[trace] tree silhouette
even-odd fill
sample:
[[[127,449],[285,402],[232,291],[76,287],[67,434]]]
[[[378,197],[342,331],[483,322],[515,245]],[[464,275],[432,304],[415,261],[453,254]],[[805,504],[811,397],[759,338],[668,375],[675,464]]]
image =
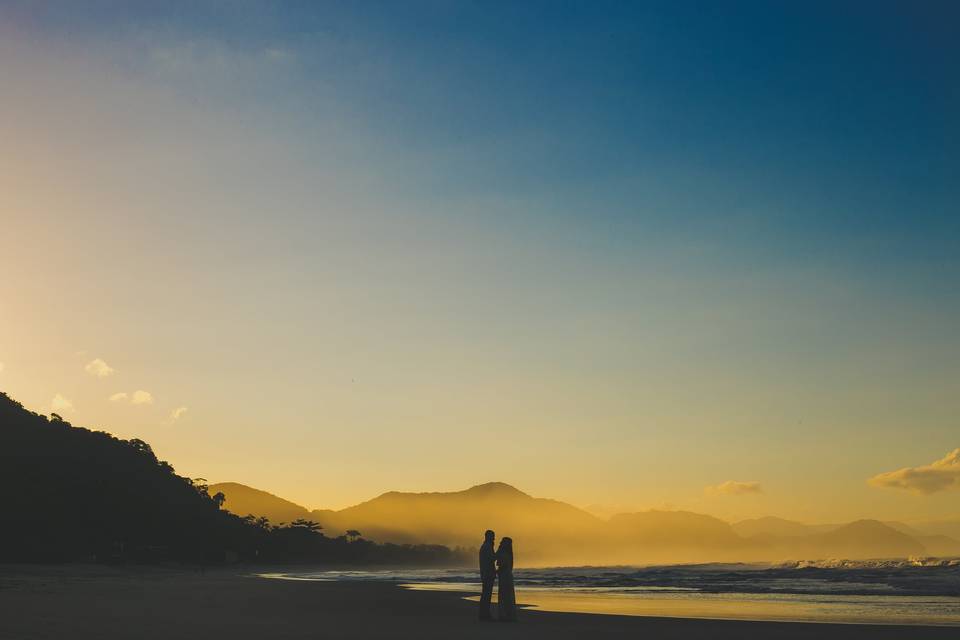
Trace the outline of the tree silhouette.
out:
[[[293,527],[305,529],[311,532],[319,532],[323,527],[319,523],[312,521],[304,519],[297,519],[290,523],[290,527]]]

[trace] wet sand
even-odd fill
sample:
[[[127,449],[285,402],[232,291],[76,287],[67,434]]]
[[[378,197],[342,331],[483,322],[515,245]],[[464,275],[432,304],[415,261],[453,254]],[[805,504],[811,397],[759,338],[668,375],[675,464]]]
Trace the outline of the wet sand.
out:
[[[476,620],[476,605],[455,592],[407,590],[391,584],[371,582],[328,582],[275,580],[253,577],[242,570],[191,571],[151,568],[119,568],[66,566],[32,567],[0,565],[0,639],[23,640],[203,639],[258,640],[278,638],[506,638],[559,639],[632,635],[660,639],[734,639],[769,638],[824,640],[847,638],[879,640],[898,638],[956,638],[957,628],[844,625],[783,622],[751,622],[547,612],[523,609],[518,624],[482,623]]]

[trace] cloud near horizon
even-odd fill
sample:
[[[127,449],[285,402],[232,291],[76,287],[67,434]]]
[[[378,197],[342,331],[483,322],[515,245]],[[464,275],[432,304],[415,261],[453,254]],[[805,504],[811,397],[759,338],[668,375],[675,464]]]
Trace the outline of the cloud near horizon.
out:
[[[705,494],[709,496],[724,495],[734,495],[762,494],[763,490],[760,483],[755,481],[739,481],[729,480],[720,484],[707,486],[704,490]]]
[[[51,401],[51,411],[57,413],[74,411],[74,407],[72,402],[61,394],[57,392]]]
[[[154,398],[150,392],[143,390],[137,390],[131,393],[123,392],[118,392],[113,394],[108,398],[112,402],[119,403],[128,402],[131,404],[138,405],[153,404]]]
[[[956,448],[941,459],[926,465],[914,467],[908,467],[878,474],[868,479],[868,484],[872,486],[882,488],[903,489],[916,494],[927,495],[946,490],[960,488],[960,448]]]
[[[92,375],[102,378],[112,375],[116,370],[111,367],[103,360],[99,358],[96,358],[88,363],[85,367],[85,370]]]
[[[142,390],[137,390],[133,392],[130,400],[131,404],[141,405],[142,404],[152,404],[154,400],[152,394],[146,391]]]

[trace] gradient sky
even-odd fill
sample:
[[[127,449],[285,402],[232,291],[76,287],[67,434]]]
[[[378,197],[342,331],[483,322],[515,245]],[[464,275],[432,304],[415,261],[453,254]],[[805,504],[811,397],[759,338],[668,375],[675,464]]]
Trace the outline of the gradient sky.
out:
[[[34,410],[148,442],[183,475],[251,484],[313,507],[343,507],[388,490],[450,490],[499,479],[531,493],[609,509],[672,506],[734,518],[771,514],[813,521],[958,515],[956,490],[922,495],[866,483],[875,474],[932,463],[960,445],[960,10],[952,2],[662,3],[543,2],[0,2],[0,388]],[[728,481],[758,482],[762,492],[704,490]]]

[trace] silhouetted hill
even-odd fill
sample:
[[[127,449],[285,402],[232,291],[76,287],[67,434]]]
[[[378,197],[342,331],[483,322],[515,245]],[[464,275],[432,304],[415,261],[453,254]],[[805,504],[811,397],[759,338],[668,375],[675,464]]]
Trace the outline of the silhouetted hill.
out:
[[[4,519],[0,531],[0,561],[65,561],[76,560],[110,562],[177,560],[195,562],[220,562],[231,559],[258,561],[305,561],[310,563],[460,565],[476,556],[437,545],[396,545],[378,544],[352,536],[329,538],[304,519],[279,528],[219,509],[224,497],[200,482],[176,475],[170,463],[158,460],[148,444],[138,439],[126,441],[107,434],[73,426],[54,414],[50,419],[32,412],[0,392],[0,503]],[[287,501],[239,485],[229,485],[232,493],[264,504],[281,505],[293,516]]]
[[[930,536],[924,535],[913,536],[918,542],[924,546],[927,555],[943,557],[960,556],[960,541],[948,536],[940,535],[934,535]]]
[[[650,511],[616,515],[606,522],[582,510],[559,501],[533,497],[505,483],[493,482],[454,492],[408,493],[391,491],[365,502],[339,511],[313,510],[309,516],[332,534],[355,528],[373,540],[411,543],[432,540],[455,546],[476,546],[485,528],[492,528],[500,535],[510,535],[523,550],[524,564],[560,563],[579,564],[811,559],[837,557],[854,559],[954,553],[954,541],[945,536],[913,536],[898,532],[895,527],[876,521],[860,521],[843,525],[810,525],[773,517],[741,521],[733,525],[707,515],[681,511]],[[283,505],[289,508],[292,503],[241,485],[215,485],[230,498],[230,486],[242,488],[246,495],[267,496],[257,515],[264,515],[270,506]]]
[[[513,535],[532,557],[542,556],[561,557],[581,546],[583,542],[602,528],[602,521],[571,505],[554,500],[532,497],[505,483],[487,483],[456,492],[413,493],[389,492],[371,500],[336,512],[316,513],[322,525],[333,531],[357,528],[372,539],[396,542],[409,542],[428,539],[444,544],[456,546],[477,546],[482,540],[482,532],[490,527],[502,535]]]
[[[172,465],[158,460],[148,444],[140,440],[124,441],[105,433],[72,426],[55,415],[50,419],[30,411],[0,392],[0,500],[4,515],[4,526],[0,528],[0,556],[13,560],[108,559],[112,557],[173,557],[198,560],[222,557],[225,549],[236,547],[236,536],[241,535],[245,523],[219,510],[217,500],[209,496],[203,486],[175,474]]]
[[[949,519],[930,520],[911,522],[910,526],[921,532],[925,535],[939,535],[948,536],[955,540],[960,540],[960,517]]]
[[[911,526],[899,521],[884,521],[883,524],[909,536],[913,537],[924,536],[923,532]]]
[[[810,536],[804,541],[804,545],[833,557],[861,558],[901,557],[927,554],[926,548],[914,538],[876,520],[859,520],[840,527],[834,531]]]
[[[612,542],[611,547],[618,550],[618,556],[628,552],[630,556],[642,558],[644,562],[674,562],[681,558],[686,562],[743,559],[752,552],[750,544],[735,532],[728,523],[711,516],[683,511],[650,510],[642,512],[615,515],[609,521],[608,534]]]
[[[701,546],[710,547],[730,545],[742,546],[743,539],[734,532],[730,524],[712,516],[683,511],[649,510],[651,511],[614,515],[609,522],[612,530],[622,536],[626,536],[641,544],[681,546]]]
[[[265,516],[273,522],[285,518],[308,518],[320,523],[326,533],[339,534],[358,529],[367,538],[383,542],[402,543],[433,542],[452,546],[477,547],[482,540],[482,533],[489,527],[522,540],[529,558],[547,555],[574,554],[587,539],[602,530],[603,522],[586,512],[560,501],[533,497],[505,483],[491,482],[454,492],[411,493],[392,491],[360,504],[340,510],[316,510],[309,512],[300,506],[268,493],[237,483],[223,483],[210,486],[210,491],[221,491],[226,497],[225,507],[237,514]]]
[[[210,484],[208,491],[211,495],[222,493],[225,499],[222,507],[239,516],[253,515],[268,518],[271,523],[275,525],[292,522],[299,519],[309,519],[313,516],[306,508],[267,492],[234,482]]]
[[[874,520],[860,520],[842,525],[801,525],[797,523],[750,523],[747,528],[756,533],[748,538],[760,549],[766,550],[759,555],[774,559],[811,559],[834,558],[857,559],[903,557],[934,554],[948,547],[948,541],[933,539],[938,550],[932,551],[916,537],[906,534],[887,524]],[[789,535],[777,535],[771,531],[782,531]],[[797,535],[801,530],[809,533]]]

